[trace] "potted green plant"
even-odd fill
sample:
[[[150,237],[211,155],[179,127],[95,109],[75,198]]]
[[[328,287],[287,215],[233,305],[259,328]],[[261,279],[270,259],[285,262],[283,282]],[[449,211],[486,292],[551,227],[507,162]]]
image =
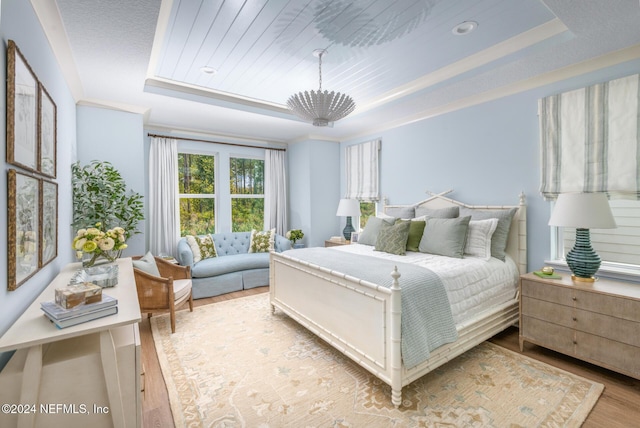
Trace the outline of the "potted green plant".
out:
[[[298,229],[295,229],[288,231],[285,236],[288,239],[292,242],[292,247],[295,248],[303,248],[305,244],[296,244],[296,241],[300,240],[304,237],[304,233],[300,230]]]
[[[126,241],[132,236],[141,232],[137,228],[139,221],[144,220],[144,208],[142,195],[131,190],[127,191],[126,184],[120,173],[111,163],[104,161],[92,161],[89,165],[81,166],[79,162],[72,165],[73,216],[72,227],[77,231],[72,244],[79,258],[84,258],[86,267],[92,265],[102,257],[111,261],[118,257],[126,246]]]

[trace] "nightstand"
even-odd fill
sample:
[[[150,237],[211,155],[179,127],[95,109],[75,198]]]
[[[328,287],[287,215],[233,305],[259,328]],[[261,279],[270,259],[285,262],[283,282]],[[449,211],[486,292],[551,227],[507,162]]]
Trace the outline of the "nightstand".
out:
[[[325,240],[325,245],[323,246],[328,247],[336,246],[349,245],[350,243],[350,241],[345,241],[339,242],[337,241]]]
[[[545,279],[529,273],[520,277],[520,327],[519,340],[520,350],[523,351],[524,342],[530,342],[635,378],[640,380],[640,298],[640,284],[636,284],[604,279],[600,279],[592,283],[572,281],[569,274],[564,274],[561,279]]]

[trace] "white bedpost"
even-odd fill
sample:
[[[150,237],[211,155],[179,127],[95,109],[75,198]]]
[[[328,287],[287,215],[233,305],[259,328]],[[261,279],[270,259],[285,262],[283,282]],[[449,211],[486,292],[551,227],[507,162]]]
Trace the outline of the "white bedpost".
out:
[[[402,404],[402,371],[401,348],[401,290],[397,279],[401,276],[397,269],[396,265],[391,275],[393,279],[391,287],[391,295],[390,299],[391,311],[391,343],[392,349],[390,357],[391,371],[392,404],[397,408]]]

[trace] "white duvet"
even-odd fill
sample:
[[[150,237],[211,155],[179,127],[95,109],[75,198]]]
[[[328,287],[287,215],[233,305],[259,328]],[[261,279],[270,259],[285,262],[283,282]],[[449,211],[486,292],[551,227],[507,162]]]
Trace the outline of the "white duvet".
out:
[[[395,255],[379,251],[374,251],[374,246],[354,244],[341,246],[329,247],[330,250],[341,251],[387,259],[405,263],[410,263],[430,269],[439,276],[444,285],[451,305],[454,322],[457,326],[471,319],[482,312],[495,306],[513,299],[516,294],[519,275],[517,267],[513,260],[507,256],[505,262],[494,258],[487,261],[477,258],[466,258],[460,259],[417,252],[407,252],[405,256]],[[402,277],[399,281],[402,288]]]

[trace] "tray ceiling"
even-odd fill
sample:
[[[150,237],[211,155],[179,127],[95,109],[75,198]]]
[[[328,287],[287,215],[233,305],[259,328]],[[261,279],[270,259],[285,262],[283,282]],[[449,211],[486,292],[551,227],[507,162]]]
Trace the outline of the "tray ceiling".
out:
[[[437,112],[440,107],[639,43],[640,33],[636,30],[640,12],[637,1],[625,0],[568,2],[564,0],[367,0],[56,0],[58,17],[48,16],[44,19],[58,20],[64,28],[64,37],[44,25],[58,53],[65,45],[79,81],[76,96],[80,102],[146,112],[146,125],[287,142],[310,134],[338,140],[380,128],[382,120],[394,127],[408,117],[419,117],[421,111]],[[330,53],[323,58],[323,88],[352,95],[358,107],[352,115],[325,129],[314,128],[291,115],[284,105],[292,93],[318,88],[318,63],[312,52],[321,47]],[[461,36],[451,30],[458,24],[469,21],[478,23],[474,32]],[[43,15],[45,0],[32,0],[39,15]],[[215,72],[203,73],[203,66]]]

